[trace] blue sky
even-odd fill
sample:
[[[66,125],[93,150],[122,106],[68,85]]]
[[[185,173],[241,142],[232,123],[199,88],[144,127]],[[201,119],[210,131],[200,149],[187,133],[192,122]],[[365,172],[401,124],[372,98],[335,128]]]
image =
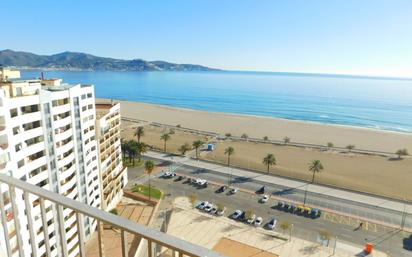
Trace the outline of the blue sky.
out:
[[[248,1],[212,0],[204,1],[190,0],[112,1],[3,1],[1,5],[1,16],[2,22],[0,48],[26,51],[42,54],[50,54],[66,51],[88,52],[94,55],[128,59],[141,58],[148,60],[162,60],[181,63],[195,63],[224,69],[243,70],[312,72],[412,77],[412,0],[270,0]]]

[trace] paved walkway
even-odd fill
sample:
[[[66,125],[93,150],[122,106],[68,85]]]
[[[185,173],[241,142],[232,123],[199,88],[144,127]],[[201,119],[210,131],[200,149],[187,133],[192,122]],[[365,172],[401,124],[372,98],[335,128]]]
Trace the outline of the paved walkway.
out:
[[[283,178],[270,175],[266,175],[242,169],[229,167],[217,164],[191,159],[186,157],[174,156],[172,157],[166,154],[150,151],[144,155],[154,158],[167,161],[172,161],[181,163],[190,166],[211,170],[225,174],[234,174],[239,177],[252,178],[253,180],[285,186],[291,188],[307,188],[308,192],[310,192],[322,195],[335,197],[350,201],[352,201],[365,204],[402,212],[405,210],[409,213],[412,213],[412,204],[405,204],[398,201],[349,191],[333,188],[326,186],[311,184],[291,179]]]

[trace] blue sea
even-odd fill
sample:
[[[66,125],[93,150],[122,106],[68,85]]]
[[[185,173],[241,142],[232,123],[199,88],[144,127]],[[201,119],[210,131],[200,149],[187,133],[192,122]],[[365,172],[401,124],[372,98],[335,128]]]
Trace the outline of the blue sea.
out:
[[[43,73],[47,78],[58,77],[69,83],[94,84],[97,97],[135,101],[201,110],[265,116],[330,124],[336,124],[356,126],[412,133],[412,80],[406,80],[315,75],[300,75],[284,73],[232,72],[132,72],[84,71],[47,71]],[[31,78],[40,76],[40,71],[22,71],[22,77]]]

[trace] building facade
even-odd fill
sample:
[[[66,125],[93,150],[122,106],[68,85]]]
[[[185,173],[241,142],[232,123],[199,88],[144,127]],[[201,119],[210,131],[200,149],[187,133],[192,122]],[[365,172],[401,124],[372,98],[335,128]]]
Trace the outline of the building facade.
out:
[[[64,85],[60,79],[41,80],[43,79],[23,80],[19,79],[18,72],[0,68],[0,172],[84,203],[92,207],[101,208],[102,201],[101,196],[98,150],[96,135],[96,118],[94,90],[93,85]],[[60,256],[62,251],[62,240],[68,243],[64,245],[69,257],[77,256],[78,252],[78,239],[75,212],[64,208],[58,209],[46,200],[44,204],[48,227],[43,228],[41,217],[41,204],[35,196],[30,195],[31,216],[26,215],[24,197],[21,192],[2,186],[0,199],[5,205],[3,218],[6,218],[11,246],[21,242],[23,254],[14,247],[12,256],[30,256],[33,246],[29,239],[28,225],[30,221],[34,229],[36,241],[34,243],[38,256]],[[96,221],[88,218],[82,223],[86,240],[96,228]],[[59,219],[66,231],[65,238],[59,238],[56,228],[60,225]],[[0,251],[4,251],[1,247],[4,243],[4,233],[0,230]],[[15,194],[15,203],[10,202],[10,194]],[[46,252],[45,241],[50,245],[50,253]],[[48,241],[44,237],[44,229],[48,232]]]
[[[122,165],[122,158],[120,134],[120,126],[121,120],[120,107],[120,103],[115,104],[111,103],[96,103],[96,131],[99,153],[99,164],[101,183],[102,209],[108,211],[116,207],[123,195],[123,189],[127,182],[127,168]]]

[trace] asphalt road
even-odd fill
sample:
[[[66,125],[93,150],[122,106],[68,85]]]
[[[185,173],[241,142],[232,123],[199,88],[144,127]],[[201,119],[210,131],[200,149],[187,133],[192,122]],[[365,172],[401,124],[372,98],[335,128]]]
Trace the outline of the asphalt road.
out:
[[[252,210],[258,216],[263,218],[264,223],[274,216],[279,222],[284,221],[293,224],[292,235],[304,239],[314,242],[318,242],[319,235],[319,231],[327,231],[331,236],[330,246],[334,246],[334,239],[337,235],[338,241],[342,241],[362,245],[367,241],[373,243],[377,249],[388,253],[392,256],[412,256],[412,251],[406,250],[412,243],[409,237],[410,235],[401,231],[374,225],[367,229],[355,229],[359,225],[358,221],[346,222],[342,222],[341,216],[330,219],[326,219],[327,213],[317,219],[313,219],[283,212],[272,207],[277,204],[277,200],[271,198],[267,203],[263,204],[259,203],[260,195],[240,192],[234,195],[228,195],[225,193],[216,193],[218,186],[210,185],[204,189],[199,189],[182,181],[177,182],[172,179],[167,179],[161,178],[158,174],[152,176],[152,184],[162,190],[167,197],[187,196],[192,194],[196,195],[199,200],[206,200],[210,202],[224,204],[227,208],[227,213],[224,215],[230,215],[235,209]],[[206,170],[200,170],[194,167],[181,166],[177,168],[177,172],[183,174],[221,183],[227,183],[228,177]],[[289,190],[276,185],[266,185],[268,192],[272,192],[275,196],[291,196],[295,199],[303,199],[304,190],[299,189]],[[251,180],[242,180],[242,178],[232,177],[233,186],[254,191],[263,186]],[[129,181],[132,183],[137,180],[142,183],[146,182],[147,178],[142,169],[129,168]],[[308,204],[314,201],[325,201],[325,204],[341,205],[341,202],[336,202],[332,199],[319,199],[319,196],[307,194]],[[362,206],[350,205],[350,203],[343,203],[348,208],[367,213],[377,214]],[[169,168],[165,166],[165,171]]]

